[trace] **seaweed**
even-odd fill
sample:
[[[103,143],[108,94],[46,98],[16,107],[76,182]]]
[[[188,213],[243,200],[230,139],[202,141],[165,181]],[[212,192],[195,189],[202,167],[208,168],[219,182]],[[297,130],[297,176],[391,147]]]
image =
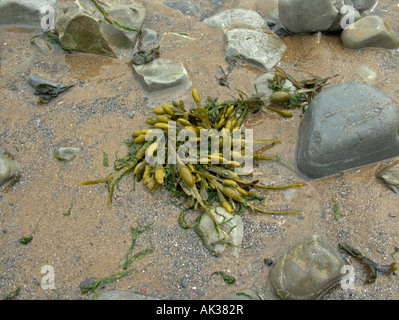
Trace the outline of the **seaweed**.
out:
[[[228,284],[233,284],[235,283],[235,279],[234,277],[227,274],[221,271],[217,271],[219,272],[213,272],[211,276],[216,275],[214,274],[219,275],[222,277],[223,281],[224,281]]]

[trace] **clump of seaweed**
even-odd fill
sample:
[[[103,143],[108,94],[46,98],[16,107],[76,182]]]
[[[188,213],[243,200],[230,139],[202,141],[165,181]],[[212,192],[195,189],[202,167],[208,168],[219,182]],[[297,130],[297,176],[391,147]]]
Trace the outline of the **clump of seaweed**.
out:
[[[135,180],[146,185],[150,192],[162,185],[175,196],[183,197],[187,208],[195,208],[202,207],[224,234],[209,208],[214,204],[223,206],[230,213],[238,214],[247,209],[253,213],[258,212],[268,214],[302,214],[298,211],[272,212],[253,204],[257,200],[263,200],[263,196],[255,193],[252,189],[277,190],[302,186],[302,184],[295,184],[284,186],[267,186],[260,184],[259,180],[249,181],[244,178],[252,173],[252,166],[247,173],[245,164],[263,160],[280,161],[275,157],[266,157],[257,152],[253,152],[253,144],[261,143],[266,145],[261,149],[262,153],[281,142],[277,140],[255,140],[240,131],[245,117],[264,109],[264,103],[259,95],[248,96],[239,91],[239,98],[221,103],[209,97],[204,105],[195,89],[191,92],[196,106],[190,109],[186,107],[183,101],[172,101],[172,105],[165,103],[160,107],[153,110],[154,116],[146,120],[147,128],[133,133],[130,152],[125,156],[116,160],[114,164],[114,172],[101,179],[81,182],[82,185],[105,183],[109,184],[109,205],[111,206],[115,187],[120,179],[129,172],[133,172]],[[149,161],[166,153],[172,161],[165,163],[161,161]],[[160,131],[166,139],[167,145],[156,135]],[[197,144],[201,143],[201,148],[191,148]],[[188,134],[181,138],[182,133]]]

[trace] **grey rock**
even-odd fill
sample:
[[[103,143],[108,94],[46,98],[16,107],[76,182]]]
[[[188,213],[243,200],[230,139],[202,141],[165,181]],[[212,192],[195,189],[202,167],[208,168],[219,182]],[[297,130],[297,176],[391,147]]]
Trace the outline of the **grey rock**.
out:
[[[341,20],[347,16],[348,11],[341,13],[342,7],[346,5],[352,5],[352,2],[348,0],[320,0],[316,1],[312,0],[279,0],[278,6],[280,21],[288,31],[295,33],[302,33],[322,31],[335,31],[342,30],[341,24]],[[353,6],[353,18],[360,16],[358,11]],[[363,8],[359,2],[359,8]]]
[[[378,178],[382,181],[384,185],[393,191],[397,194],[399,194],[399,164],[396,164],[389,166],[380,171],[377,175],[377,179]]]
[[[109,291],[100,295],[97,300],[161,300],[158,298],[149,296],[145,296],[140,294],[132,293],[134,292],[114,291]]]
[[[68,49],[118,58],[124,58],[129,55],[136,43],[137,38],[145,18],[146,11],[143,5],[137,0],[120,0],[118,1],[106,0],[101,1],[101,4],[110,17],[122,25],[131,28],[136,28],[138,31],[127,30],[120,27],[115,23],[111,24],[105,20],[103,15],[91,0],[78,0],[70,1],[62,0],[57,2],[56,11],[56,19],[55,26],[58,33],[62,45]]]
[[[319,297],[342,278],[341,269],[344,265],[344,261],[337,250],[323,236],[315,234],[308,237],[291,249],[280,258],[272,269],[270,274],[269,281],[277,296],[283,299],[292,300],[311,300]]]
[[[267,102],[270,102],[270,97],[273,92],[273,91],[269,85],[273,82],[274,72],[269,72],[260,76],[253,80],[251,84],[252,86],[252,90],[253,94],[257,94],[258,93],[263,95],[262,99]],[[287,79],[283,87],[291,91],[295,91],[296,89],[292,82]]]
[[[41,13],[41,9],[47,6],[54,6],[57,0],[0,0],[0,24],[8,24],[19,25],[24,26],[29,28],[40,29],[41,27],[41,20],[46,14],[47,12]]]
[[[341,34],[341,39],[345,47],[352,49],[359,49],[367,47],[377,47],[391,49],[399,48],[399,41],[389,24],[380,17],[376,16],[367,16],[353,23],[352,28],[350,27],[346,28]]]
[[[11,160],[10,158],[6,156],[4,151],[0,149],[0,185],[1,185],[19,176],[21,170],[19,162],[15,160]]]
[[[233,29],[225,32],[226,40],[226,57],[230,59],[243,61],[254,66],[263,71],[268,72],[281,60],[287,48],[280,38],[274,34],[270,33],[265,33],[260,31],[247,29]]]
[[[226,246],[226,241],[234,245],[232,249],[232,253],[237,259],[239,256],[239,248],[240,248],[243,236],[243,224],[242,220],[238,215],[234,216],[228,212],[222,207],[217,207],[210,210],[213,215],[220,225],[224,221],[222,228],[225,233],[227,237],[227,241],[221,232],[218,233],[215,228],[215,224],[211,217],[207,214],[204,214],[202,217],[198,227],[203,235],[207,246],[209,247],[217,253],[221,253],[225,250]]]
[[[358,82],[347,82],[325,89],[311,102],[303,118],[299,131],[296,160],[299,171],[309,178],[319,178],[335,174],[345,170],[391,158],[399,155],[398,129],[399,125],[399,112],[393,101],[382,92],[372,86]]]
[[[211,17],[204,20],[203,22],[209,26],[219,28],[224,30],[229,29],[236,28],[261,30],[269,30],[267,23],[257,12],[251,10],[237,9],[230,10],[224,11]]]
[[[350,1],[352,4],[360,13],[370,9],[374,6],[377,1],[378,0],[352,0]]]
[[[167,0],[163,3],[173,9],[178,10],[183,14],[191,16],[198,18],[201,17],[201,10],[199,6],[195,3],[191,1],[171,0]]]
[[[260,300],[259,296],[257,293],[250,289],[247,289],[240,292],[233,293],[222,297],[221,300]]]
[[[144,65],[136,66],[132,66],[136,74],[138,79],[146,90],[146,91],[151,92],[155,92],[164,90],[172,88],[177,89],[190,87],[191,83],[189,77],[186,70],[182,64],[173,64],[171,61],[162,59],[157,59],[153,61]]]
[[[77,148],[67,147],[62,147],[60,148],[59,148],[56,154],[57,159],[61,160],[62,161],[67,161],[67,162],[71,161],[80,153],[81,149]]]

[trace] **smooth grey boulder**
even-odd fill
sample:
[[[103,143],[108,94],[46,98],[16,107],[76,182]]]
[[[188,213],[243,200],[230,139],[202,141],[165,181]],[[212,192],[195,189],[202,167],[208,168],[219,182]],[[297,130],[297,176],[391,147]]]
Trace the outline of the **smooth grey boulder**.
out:
[[[395,49],[399,47],[399,42],[398,38],[388,23],[384,21],[381,17],[375,16],[367,16],[355,22],[341,33],[341,40],[345,47],[352,49],[359,49],[369,47],[377,47],[391,49]]]
[[[0,185],[1,185],[19,176],[21,168],[20,167],[20,163],[15,160],[13,160],[6,156],[4,151],[0,149]]]
[[[393,101],[382,92],[372,86],[358,82],[348,82],[327,88],[317,95],[310,104],[303,118],[299,131],[296,159],[299,171],[308,178],[320,178],[339,173],[345,170],[391,158],[399,155],[399,140],[398,136],[399,120],[399,112]]]
[[[173,88],[175,89],[184,88],[191,86],[191,82],[189,78],[188,74],[183,64],[176,64],[168,60],[161,59],[157,59],[149,63],[142,65],[134,65],[133,68],[139,81],[147,92],[155,92]]]
[[[236,9],[230,9],[232,10],[227,10],[205,19],[203,22],[209,26],[219,28],[225,30],[235,28],[249,29],[262,30],[269,30],[267,23],[258,13],[252,10]]]
[[[57,0],[0,0],[0,24],[8,24],[19,25],[30,28],[41,29],[41,21],[48,12],[44,10],[46,6],[54,6]],[[41,11],[43,8],[43,14]]]
[[[108,291],[98,297],[98,300],[160,300],[159,298],[148,296],[146,296],[139,294],[131,292],[117,291]]]
[[[272,33],[267,33],[260,31],[248,29],[233,29],[225,32],[226,42],[226,47],[225,49],[227,58],[235,60],[240,60],[254,66],[262,71],[268,72],[281,60],[287,48],[283,41],[279,37]]]
[[[105,0],[101,1],[101,5],[108,15],[109,21],[106,20],[101,12],[91,0],[58,0],[56,8],[56,17],[55,28],[59,35],[60,42],[65,48],[78,51],[103,55],[118,58],[124,58],[129,55],[135,46],[137,39],[145,18],[146,11],[143,5],[137,0]],[[111,20],[117,21],[120,25],[119,26],[115,23],[110,23]]]
[[[243,223],[241,218],[238,214],[234,216],[228,212],[221,206],[211,209],[211,212],[223,230],[227,237],[227,240],[221,232],[216,229],[215,224],[211,217],[207,214],[203,215],[197,228],[203,236],[203,240],[206,246],[219,254],[224,251],[229,242],[232,247],[232,253],[234,257],[239,258],[239,251],[243,237]]]
[[[341,270],[345,263],[339,253],[330,242],[321,235],[315,234],[306,238],[283,255],[272,268],[269,279],[271,285],[276,295],[285,300],[312,300],[318,298],[342,278]]]
[[[397,194],[399,194],[399,164],[394,164],[383,169],[377,174],[377,178],[379,178],[385,186],[393,191]]]

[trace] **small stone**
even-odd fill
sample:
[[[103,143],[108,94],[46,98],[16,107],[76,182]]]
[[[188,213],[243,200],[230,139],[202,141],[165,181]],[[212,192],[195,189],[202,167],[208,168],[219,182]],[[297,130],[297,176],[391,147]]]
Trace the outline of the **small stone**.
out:
[[[180,11],[183,14],[198,18],[201,17],[201,10],[199,6],[195,3],[191,1],[171,0],[167,0],[163,3],[173,9]]]
[[[158,59],[146,64],[133,67],[137,75],[137,78],[148,92],[153,92],[160,91],[172,88],[176,89],[181,88],[185,88],[190,87],[191,83],[186,70],[182,64],[173,64],[171,61],[162,59]]]
[[[351,0],[352,4],[360,13],[372,8],[375,4],[378,1],[376,0]]]
[[[311,300],[319,297],[342,278],[341,269],[344,265],[344,261],[337,250],[322,236],[316,234],[305,238],[302,242],[295,246],[279,259],[271,271],[269,280],[277,296],[283,299],[292,300]]]
[[[391,49],[395,49],[399,47],[399,41],[389,24],[380,17],[376,16],[367,16],[358,20],[344,30],[341,35],[341,39],[345,47],[352,49],[359,49],[369,47],[377,47]]]
[[[265,33],[260,31],[247,29],[233,29],[225,32],[226,40],[226,57],[233,60],[240,60],[252,65],[263,71],[267,72],[280,62],[287,48],[280,38],[274,34],[270,33]]]
[[[379,178],[385,186],[393,191],[397,194],[399,194],[399,164],[395,164],[390,166],[389,166],[380,171],[377,175],[377,178]]]
[[[3,150],[0,150],[0,185],[10,181],[15,178],[19,176],[21,170],[19,162],[8,157]]]
[[[339,173],[343,171],[395,157],[399,155],[399,141],[398,137],[399,117],[398,109],[390,98],[376,88],[360,82],[349,82],[326,88],[312,100],[303,118],[299,131],[297,153],[297,165],[300,172],[309,178],[320,178]]]
[[[239,249],[241,246],[243,235],[243,223],[241,218],[237,215],[234,216],[228,212],[222,207],[217,207],[210,210],[220,225],[223,222],[222,228],[227,236],[227,239],[225,239],[222,233],[216,231],[215,224],[211,217],[207,214],[204,214],[202,217],[198,227],[200,231],[204,237],[203,241],[205,241],[207,246],[213,249],[217,253],[221,253],[225,250],[226,246],[226,242],[233,244],[232,250],[232,254],[237,258],[239,257]]]
[[[67,161],[67,162],[71,161],[76,157],[79,152],[80,154],[81,149],[77,148],[65,147],[61,147],[63,148],[59,148],[58,152],[55,154],[56,158],[60,160],[61,161]]]

